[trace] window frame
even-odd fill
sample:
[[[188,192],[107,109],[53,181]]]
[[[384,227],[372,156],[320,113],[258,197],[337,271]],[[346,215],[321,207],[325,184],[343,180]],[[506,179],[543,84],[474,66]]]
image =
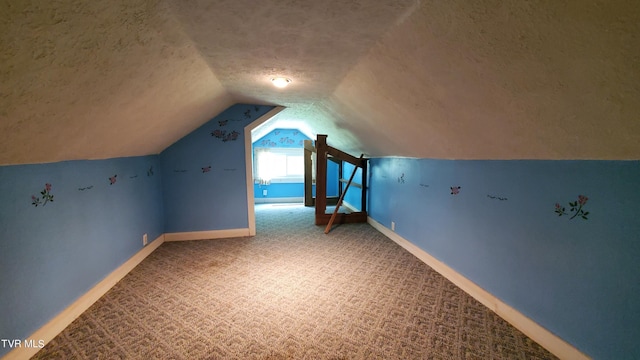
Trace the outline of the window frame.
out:
[[[271,183],[304,183],[304,148],[267,147],[255,147],[253,151],[254,157],[254,162],[253,166],[254,174],[254,182],[259,182],[262,180],[266,180]],[[283,176],[274,176],[269,179],[262,179],[261,174],[261,154],[268,154],[283,155],[286,157],[284,166],[285,166],[287,174]],[[289,174],[288,162],[290,157],[300,157],[300,166],[302,170],[302,174]]]

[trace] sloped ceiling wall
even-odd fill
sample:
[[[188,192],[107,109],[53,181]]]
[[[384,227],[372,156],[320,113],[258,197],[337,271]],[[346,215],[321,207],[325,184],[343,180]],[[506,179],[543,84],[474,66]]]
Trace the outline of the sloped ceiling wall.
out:
[[[552,2],[506,1],[454,1],[427,1],[402,24],[388,32],[349,73],[331,97],[328,107],[340,110],[339,124],[357,133],[363,147],[376,155],[394,154],[421,157],[479,159],[640,159],[640,3],[631,1]]]
[[[162,150],[235,102],[286,105],[278,120],[305,123],[317,133],[328,133],[330,144],[355,154],[477,159],[640,159],[640,5],[632,0],[578,2],[480,1],[355,1],[143,0],[96,2],[71,0],[40,3],[2,2],[0,10],[0,165],[154,154]],[[268,78],[280,75],[291,77],[294,82],[285,90],[273,89]]]
[[[158,1],[129,0],[101,1],[64,1],[38,2],[0,2],[0,164],[36,163],[75,159],[107,158],[158,153],[168,146],[232,104],[232,100],[164,4]]]

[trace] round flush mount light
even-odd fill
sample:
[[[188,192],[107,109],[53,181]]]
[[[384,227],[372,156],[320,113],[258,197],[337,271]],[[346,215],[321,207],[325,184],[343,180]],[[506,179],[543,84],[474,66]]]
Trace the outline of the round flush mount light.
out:
[[[279,87],[277,88],[282,88],[286,87],[290,82],[291,84],[291,79],[283,77],[275,77],[271,79],[271,80],[274,86]]]

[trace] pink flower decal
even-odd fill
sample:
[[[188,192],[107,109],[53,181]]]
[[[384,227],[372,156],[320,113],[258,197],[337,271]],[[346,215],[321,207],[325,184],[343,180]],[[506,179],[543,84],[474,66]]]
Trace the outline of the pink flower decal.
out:
[[[217,129],[211,132],[211,136],[218,138],[223,138],[226,133],[226,131]]]
[[[206,173],[211,171],[212,167],[210,164],[209,166],[200,168],[202,169],[202,173]]]
[[[32,204],[36,207],[39,205],[45,206],[44,205],[49,202],[53,202],[54,198],[54,195],[50,194],[51,188],[52,190],[52,186],[50,183],[46,183],[44,189],[40,192],[41,198],[34,195],[31,196]]]
[[[588,197],[581,195],[579,195],[578,198],[578,204],[582,206],[585,205],[588,199]]]
[[[452,196],[453,195],[455,195],[459,194],[461,188],[460,186],[456,186],[454,187],[450,187],[451,191]]]
[[[112,177],[109,177],[110,186],[111,185],[112,185],[116,183],[117,179],[117,174]]]
[[[230,132],[232,133],[227,134],[227,135],[224,139],[223,137],[223,142],[229,141],[230,140],[234,141],[238,139],[239,133],[240,132],[234,131]]]
[[[585,220],[588,220],[589,211],[584,211],[583,206],[588,202],[588,197],[582,195],[578,195],[578,200],[573,202],[569,202],[569,206],[570,208],[569,213],[566,212],[566,208],[562,206],[558,203],[555,204],[555,212],[560,216],[573,214],[569,219],[573,219],[578,216]]]

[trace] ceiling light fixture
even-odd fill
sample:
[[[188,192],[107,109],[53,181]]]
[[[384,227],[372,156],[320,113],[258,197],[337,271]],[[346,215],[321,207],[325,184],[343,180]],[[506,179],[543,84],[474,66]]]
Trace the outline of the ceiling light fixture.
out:
[[[271,79],[273,85],[279,88],[283,88],[287,86],[290,82],[291,84],[291,79],[283,77],[276,77]]]

